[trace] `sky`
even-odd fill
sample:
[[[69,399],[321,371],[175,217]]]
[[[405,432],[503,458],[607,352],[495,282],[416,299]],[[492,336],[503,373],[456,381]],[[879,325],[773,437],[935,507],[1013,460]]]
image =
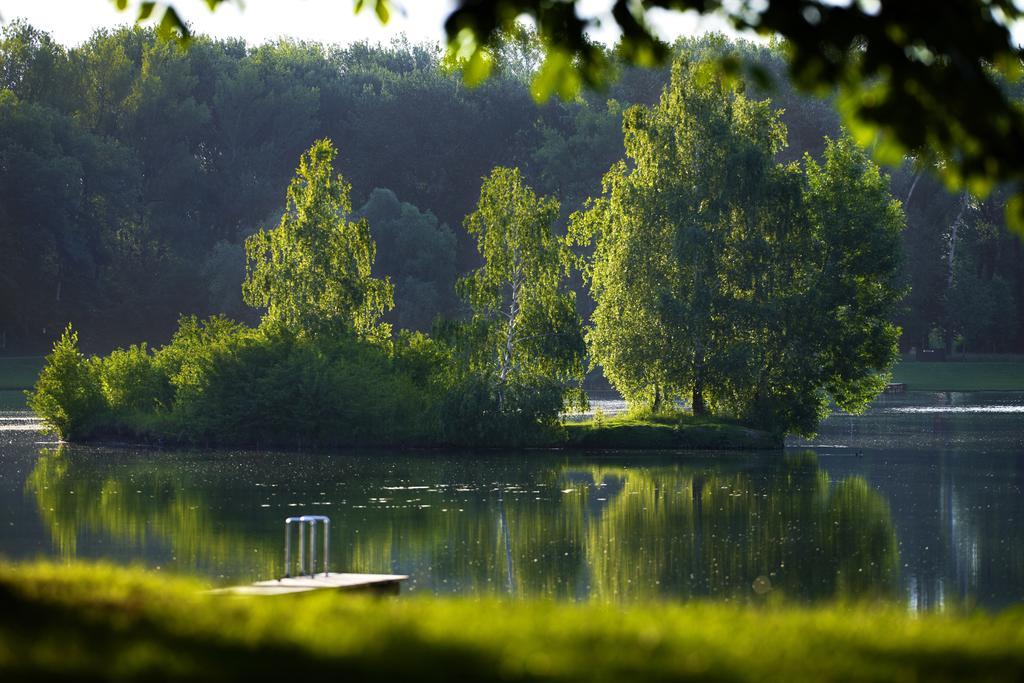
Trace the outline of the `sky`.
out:
[[[411,41],[444,41],[443,21],[455,3],[451,0],[392,0],[398,8],[386,26],[381,25],[372,11],[364,10],[359,16],[353,13],[354,0],[231,0],[210,13],[203,0],[174,0],[173,4],[184,20],[190,23],[194,32],[219,37],[244,37],[249,44],[258,44],[284,37],[326,43],[346,44],[357,41],[386,42],[403,32]],[[57,41],[69,46],[81,44],[98,28],[108,28],[133,22],[131,11],[119,12],[111,0],[0,0],[0,17],[6,22],[21,17],[37,28],[50,32]],[[701,17],[693,13],[653,12],[652,17],[654,29],[666,40],[713,31],[727,31],[727,24],[718,17]],[[595,39],[611,44],[617,37],[609,12],[612,0],[582,0],[580,14],[605,18],[604,26],[592,34]],[[130,7],[137,7],[137,0],[131,0]]]

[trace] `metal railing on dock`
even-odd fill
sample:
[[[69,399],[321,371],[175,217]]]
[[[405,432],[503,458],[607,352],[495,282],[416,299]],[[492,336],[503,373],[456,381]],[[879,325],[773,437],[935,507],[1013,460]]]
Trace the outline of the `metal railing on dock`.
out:
[[[248,585],[215,589],[210,593],[225,595],[273,596],[307,593],[316,590],[359,590],[379,594],[399,594],[400,583],[408,579],[407,575],[349,573],[333,573],[329,571],[330,549],[330,519],[321,515],[303,515],[296,517],[288,517],[285,521],[285,559],[284,576],[273,580],[259,581]],[[291,574],[294,564],[291,553],[292,526],[298,527],[298,573],[294,578]],[[322,573],[316,571],[317,525],[323,526],[323,542]]]
[[[316,531],[318,522],[323,526],[323,573],[326,577],[329,571],[330,537],[330,518],[320,515],[304,515],[297,517],[288,517],[285,521],[285,539],[284,578],[290,578],[292,568],[291,547],[292,525],[298,525],[298,576],[315,575],[316,563]],[[307,575],[306,528],[307,524],[309,529],[308,556],[308,573]]]

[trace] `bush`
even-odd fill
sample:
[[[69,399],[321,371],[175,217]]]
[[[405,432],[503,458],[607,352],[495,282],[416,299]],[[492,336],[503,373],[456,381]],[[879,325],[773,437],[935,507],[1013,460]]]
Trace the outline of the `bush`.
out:
[[[29,407],[64,440],[86,438],[107,415],[108,407],[101,389],[99,364],[96,359],[88,359],[79,352],[77,334],[69,324],[48,356],[33,391],[27,394]]]
[[[130,435],[160,441],[226,445],[301,448],[396,445],[401,446],[464,445],[509,446],[551,443],[568,390],[556,381],[539,380],[499,383],[490,377],[460,371],[454,347],[419,333],[402,333],[387,345],[363,339],[341,329],[330,335],[308,336],[271,322],[254,329],[219,316],[203,321],[184,317],[171,343],[151,354],[145,344],[115,351],[104,359],[87,360],[78,353],[74,334],[69,330],[55,348],[36,393],[33,407],[65,438],[86,438],[94,433]]]
[[[170,413],[155,435],[188,442],[230,445],[282,446],[292,448],[435,443],[437,433],[435,374],[429,366],[442,351],[426,339],[398,340],[394,350],[344,333],[313,338],[293,332],[278,324],[265,324],[255,330],[217,316],[206,321],[186,318],[170,344],[157,352],[153,362],[157,372],[168,379]]]
[[[168,376],[155,362],[145,343],[138,345],[133,345],[125,350],[116,350],[100,361],[98,365],[103,393],[110,408],[115,417],[135,413],[151,413],[159,407],[169,407],[173,396]]]
[[[452,445],[505,446],[535,445],[552,441],[559,427],[558,418],[563,406],[565,389],[559,382],[536,380],[529,383],[499,383],[496,378],[483,375],[469,375],[449,388],[440,405],[441,435],[445,442]]]

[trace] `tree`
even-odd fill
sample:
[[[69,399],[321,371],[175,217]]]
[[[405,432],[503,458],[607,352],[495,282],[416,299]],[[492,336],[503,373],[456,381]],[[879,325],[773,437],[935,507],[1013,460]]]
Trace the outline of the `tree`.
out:
[[[584,244],[596,235],[596,250],[588,275],[596,307],[587,336],[592,358],[631,403],[646,402],[659,409],[664,399],[686,393],[696,414],[706,412],[705,386],[720,360],[728,356],[726,348],[727,284],[722,271],[731,234],[758,218],[750,203],[773,193],[772,156],[780,146],[781,124],[765,105],[736,95],[703,64],[693,67],[679,61],[659,106],[649,110],[639,106],[627,110],[624,124],[626,153],[633,163],[619,162],[605,175],[605,195],[592,203],[588,211],[573,216],[573,233]]]
[[[785,129],[767,101],[751,101],[720,80],[707,63],[679,62],[658,106],[628,109],[624,126],[627,157],[606,174],[603,195],[573,217],[572,234],[580,244],[596,240],[595,254],[586,274],[596,306],[587,338],[592,358],[630,403],[647,402],[657,409],[665,399],[687,398],[695,415],[713,409],[777,431],[813,432],[829,397],[848,410],[863,407],[883,386],[878,374],[893,362],[898,331],[887,321],[902,291],[895,285],[902,214],[877,170],[846,137],[826,147],[824,168],[808,157],[804,167],[777,164],[773,158],[785,143]]]
[[[482,185],[477,210],[466,218],[465,227],[475,239],[485,264],[457,283],[458,291],[472,307],[473,321],[485,329],[476,367],[497,381],[499,410],[503,410],[506,388],[512,384],[528,384],[540,381],[553,381],[565,385],[574,380],[582,380],[583,344],[579,317],[576,312],[574,292],[567,291],[566,281],[573,260],[567,244],[552,233],[552,225],[559,212],[559,201],[550,197],[537,197],[531,188],[524,185],[518,169],[494,168]]]
[[[261,230],[246,240],[247,277],[242,289],[246,303],[257,308],[266,308],[265,321],[279,323],[294,332],[315,335],[328,330],[351,330],[361,337],[382,340],[390,337],[390,326],[378,323],[382,314],[393,307],[393,289],[389,280],[370,277],[376,251],[366,219],[348,220],[351,209],[349,197],[350,187],[340,175],[333,176],[333,163],[337,153],[330,141],[325,139],[316,142],[301,158],[296,174],[287,191],[287,206],[278,226],[271,231]]]
[[[61,439],[74,439],[84,437],[95,427],[107,408],[99,378],[99,367],[95,359],[90,360],[80,353],[78,345],[78,335],[69,324],[46,358],[46,362],[32,391],[28,393],[28,406],[54,430]]]
[[[599,189],[602,175],[623,154],[622,111],[632,103],[655,104],[671,69],[625,68],[608,93],[587,92],[579,99],[536,107],[523,83],[536,65],[539,39],[501,51],[513,66],[498,68],[487,82],[471,90],[445,68],[438,46],[401,42],[328,47],[286,40],[252,47],[239,40],[195,36],[188,52],[158,43],[153,31],[135,27],[103,31],[65,53],[43,33],[14,22],[4,27],[0,55],[4,94],[0,99],[0,337],[6,330],[7,349],[43,354],[69,319],[81,330],[83,347],[97,350],[142,340],[167,341],[179,315],[220,312],[255,320],[259,316],[240,301],[245,260],[241,244],[257,225],[273,227],[283,213],[282,196],[299,157],[318,137],[346,141],[336,169],[352,184],[353,203],[360,206],[379,186],[452,227],[456,242],[455,272],[465,272],[480,265],[475,243],[460,226],[479,198],[480,179],[495,166],[517,166],[538,194],[559,196],[565,218]],[[970,197],[963,212],[965,192],[947,190],[927,172],[926,160],[910,158],[893,175],[892,189],[906,204],[908,227],[904,234],[906,284],[913,288],[897,321],[904,331],[903,346],[920,345],[934,328],[948,329],[949,258],[971,251],[964,239],[950,240],[981,212],[1000,234],[978,257],[981,280],[1004,280],[1018,321],[1024,320],[1024,242],[1008,231],[1003,215],[1013,188],[1000,188],[984,200]],[[771,98],[782,109],[790,143],[775,160],[798,162],[806,151],[820,159],[825,135],[837,138],[840,128],[835,102],[799,94],[785,81],[784,47],[708,36],[676,43],[673,51],[721,60],[732,54],[770,71],[777,80]],[[378,246],[374,275],[389,274],[396,287],[397,306],[384,320],[423,329],[439,308],[452,313],[454,273],[447,281],[423,274],[433,265],[447,272],[448,256],[427,248],[408,261],[408,278],[383,266],[392,249],[380,239],[378,220],[371,218],[371,234]],[[1024,325],[995,347],[1024,351]],[[578,309],[586,319],[591,302],[576,284]],[[758,100],[769,93],[747,82],[747,96]],[[971,349],[991,348],[988,339],[971,340]],[[976,290],[985,297],[999,292],[986,287]],[[234,303],[225,296],[234,278]],[[622,104],[609,107],[606,94]]]
[[[671,51],[654,33],[648,16],[652,10],[693,11],[724,16],[736,29],[787,40],[791,77],[803,90],[820,92],[838,88],[845,120],[863,144],[880,135],[884,144],[876,148],[884,160],[893,163],[906,151],[927,155],[948,183],[985,195],[999,182],[1013,182],[1016,193],[1007,207],[1007,217],[1015,231],[1024,233],[1024,160],[1014,150],[1024,148],[1024,113],[1002,86],[1000,78],[1019,79],[1022,53],[1011,33],[1011,27],[1024,18],[1024,8],[1012,0],[974,0],[937,4],[923,0],[836,3],[825,0],[772,0],[757,6],[720,0],[614,0],[610,15],[622,35],[616,54],[628,63],[647,66],[663,63]],[[445,22],[449,55],[461,64],[468,81],[477,83],[489,75],[508,34],[523,16],[533,20],[545,54],[533,77],[532,92],[542,100],[556,92],[571,100],[583,86],[603,87],[615,72],[615,61],[586,35],[598,22],[577,12],[580,0],[459,0]],[[158,31],[189,41],[189,30],[171,3],[167,4],[161,17]],[[391,0],[354,0],[356,13],[371,7],[383,24],[390,18]],[[140,0],[132,5],[140,21],[151,17],[156,4]],[[740,66],[734,59],[721,64],[732,71]],[[211,9],[228,0],[206,0]],[[768,72],[756,69],[754,75],[765,81]],[[128,0],[116,0],[122,10],[129,6]]]
[[[452,313],[454,306],[453,288],[456,277],[455,262],[456,238],[446,224],[440,224],[431,212],[421,212],[417,207],[399,200],[391,190],[376,188],[357,213],[369,221],[374,239],[379,249],[374,269],[395,283],[395,298],[394,321],[401,329],[427,331],[438,315]]]
[[[988,352],[1007,351],[1018,330],[1017,310],[1013,300],[1012,285],[1006,278],[1007,273],[999,267],[1000,253],[1007,245],[1000,244],[1003,240],[996,225],[989,222],[979,208],[972,207],[956,237],[956,249],[951,251],[951,261],[948,266],[948,288],[945,293],[945,324],[949,350],[958,341],[963,351]]]
[[[803,203],[806,208],[811,251],[791,254],[810,277],[802,295],[793,299],[789,318],[804,324],[788,343],[787,365],[797,380],[784,387],[804,408],[805,419],[799,430],[808,433],[827,412],[829,400],[848,412],[860,411],[883,390],[888,378],[888,370],[896,360],[899,329],[890,322],[905,291],[899,280],[902,257],[898,242],[906,221],[900,202],[892,197],[887,178],[848,136],[827,143],[823,164],[805,157]],[[817,415],[812,423],[810,410],[815,408]]]

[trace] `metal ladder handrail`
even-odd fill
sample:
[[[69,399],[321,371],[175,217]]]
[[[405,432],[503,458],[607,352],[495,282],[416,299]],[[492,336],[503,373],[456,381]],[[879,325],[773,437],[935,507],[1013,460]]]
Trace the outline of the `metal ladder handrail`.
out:
[[[305,525],[309,523],[309,576],[315,576],[316,554],[316,524],[321,522],[324,528],[323,541],[323,572],[325,576],[329,573],[330,519],[322,515],[303,515],[296,517],[288,517],[285,521],[285,571],[284,578],[290,578],[292,565],[291,554],[291,524],[298,524],[298,542],[299,576],[305,575],[306,563],[305,536]]]

